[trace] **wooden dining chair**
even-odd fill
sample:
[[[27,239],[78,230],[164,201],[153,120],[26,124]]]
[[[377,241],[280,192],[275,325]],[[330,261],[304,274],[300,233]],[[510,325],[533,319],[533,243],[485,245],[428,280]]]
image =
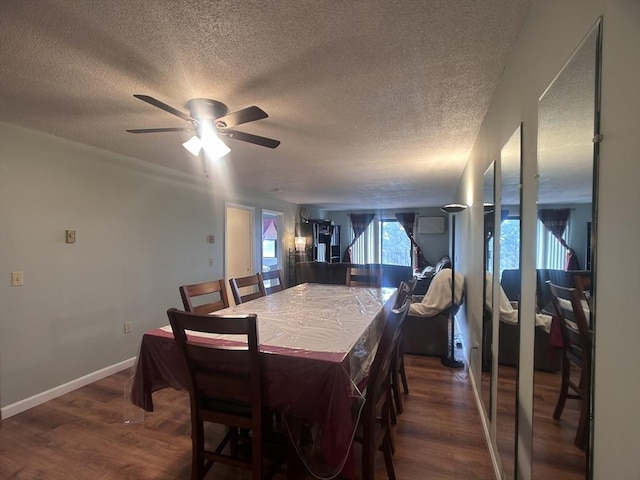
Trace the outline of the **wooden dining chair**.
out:
[[[362,444],[362,480],[374,480],[374,463],[375,455],[378,450],[383,451],[387,475],[390,480],[395,480],[395,471],[393,463],[393,454],[394,450],[391,418],[392,400],[390,376],[397,343],[400,337],[400,329],[409,308],[410,296],[401,307],[392,309],[388,316],[382,336],[379,343],[366,385],[365,402],[360,418],[355,440]]]
[[[577,289],[562,287],[547,281],[551,292],[555,313],[561,325],[563,347],[562,368],[562,382],[558,400],[553,415],[554,420],[559,421],[561,417],[567,399],[580,399],[580,413],[574,443],[580,450],[586,450],[588,438],[591,370],[591,349],[592,343],[589,325],[582,307],[581,296]],[[573,369],[577,369],[578,377],[577,383],[571,374]]]
[[[280,291],[284,290],[286,288],[285,284],[282,270],[278,269],[276,270],[271,270],[267,272],[259,273],[258,274],[259,279],[263,290],[264,290],[266,295],[268,295]]]
[[[348,267],[346,273],[346,286],[369,287],[380,287],[381,281],[381,272],[379,267]]]
[[[397,420],[395,414],[399,414],[403,413],[404,409],[402,396],[400,390],[400,383],[402,383],[402,389],[404,394],[408,396],[409,392],[404,360],[404,335],[405,331],[404,324],[405,315],[401,316],[397,331],[399,338],[396,344],[396,347],[392,361],[391,378],[391,385],[395,409],[392,410],[392,423],[396,424]],[[410,283],[402,281],[398,287],[398,291],[394,305],[394,309],[399,310],[406,306],[407,312],[412,299],[412,288]]]
[[[234,299],[236,304],[237,305],[265,296],[266,294],[258,274],[248,276],[232,278],[229,281]],[[249,289],[251,292],[243,294],[241,290]]]
[[[215,462],[244,467],[252,470],[252,479],[259,480],[263,479],[263,400],[261,390],[261,359],[258,347],[257,315],[253,314],[230,316],[203,315],[180,311],[174,308],[167,311],[181,358],[188,372],[189,390],[191,409],[192,462],[191,480],[201,480]],[[210,343],[199,343],[191,332],[234,335],[247,346],[215,346]],[[205,422],[220,424],[228,428],[215,449],[206,448],[204,429]],[[238,429],[245,429],[251,432],[251,455],[246,459],[241,458],[237,450]],[[227,445],[230,453],[222,453]]]
[[[211,313],[229,307],[229,301],[224,279],[220,279],[214,281],[180,286],[179,289],[184,308],[188,312],[202,314]],[[207,302],[197,305],[193,305],[193,299],[199,297]],[[210,300],[217,296],[216,300],[210,301]]]
[[[587,306],[588,304],[591,309],[591,273],[587,271],[578,273],[574,273],[573,278],[574,285],[583,299],[587,302]]]

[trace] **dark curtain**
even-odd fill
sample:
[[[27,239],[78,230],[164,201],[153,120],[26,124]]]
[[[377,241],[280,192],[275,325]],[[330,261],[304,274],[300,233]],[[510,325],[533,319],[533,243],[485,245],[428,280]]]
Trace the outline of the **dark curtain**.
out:
[[[375,214],[371,213],[366,213],[364,214],[350,214],[350,218],[354,237],[353,239],[346,249],[343,256],[343,262],[352,263],[351,248],[359,237],[367,228],[375,216]]]
[[[561,209],[538,209],[538,217],[543,224],[554,236],[561,244],[564,247],[568,250],[567,255],[567,260],[565,266],[565,270],[578,270],[580,269],[578,260],[574,250],[570,247],[562,237],[567,226],[570,215],[570,208],[563,208]]]
[[[421,271],[429,265],[421,249],[416,242],[413,235],[415,220],[415,213],[410,212],[408,213],[396,213],[395,216],[398,221],[404,229],[408,237],[415,252],[416,258],[416,267],[418,271]]]

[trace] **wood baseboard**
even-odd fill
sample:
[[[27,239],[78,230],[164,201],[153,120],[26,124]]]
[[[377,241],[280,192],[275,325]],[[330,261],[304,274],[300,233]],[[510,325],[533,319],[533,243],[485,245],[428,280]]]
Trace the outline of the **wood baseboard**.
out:
[[[19,401],[9,405],[0,409],[0,419],[5,419],[18,414],[39,405],[77,389],[130,367],[134,365],[136,357],[131,358],[96,371],[48,390]]]

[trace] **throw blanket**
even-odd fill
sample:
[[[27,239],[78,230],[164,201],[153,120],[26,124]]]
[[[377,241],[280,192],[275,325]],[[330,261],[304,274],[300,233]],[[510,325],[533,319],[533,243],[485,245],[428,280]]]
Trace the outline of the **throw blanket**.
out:
[[[513,308],[509,300],[501,286],[499,294],[500,299],[499,308],[499,319],[505,323],[518,324],[518,310]],[[490,313],[492,310],[492,296],[493,278],[491,273],[486,272],[485,279],[486,283],[485,294],[485,306]],[[552,317],[541,313],[535,313],[535,322],[536,326],[541,326],[548,332],[550,332]]]
[[[423,317],[431,317],[436,315],[451,306],[451,298],[452,300],[451,288],[452,270],[448,268],[443,269],[434,276],[428,290],[421,303],[412,303],[409,310],[408,315]],[[464,276],[456,271],[455,276],[455,288],[456,304],[460,306],[464,290]]]

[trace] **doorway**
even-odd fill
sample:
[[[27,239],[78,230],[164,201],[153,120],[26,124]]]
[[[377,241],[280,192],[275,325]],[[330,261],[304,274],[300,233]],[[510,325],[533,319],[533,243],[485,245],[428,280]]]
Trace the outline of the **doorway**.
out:
[[[261,272],[267,272],[282,269],[283,262],[282,235],[282,213],[273,211],[263,210],[262,215],[262,253]]]
[[[225,283],[228,289],[228,281],[230,278],[247,276],[255,273],[254,262],[253,247],[254,229],[253,231],[254,219],[254,209],[250,207],[233,204],[225,204]],[[233,298],[230,293],[228,298]]]

